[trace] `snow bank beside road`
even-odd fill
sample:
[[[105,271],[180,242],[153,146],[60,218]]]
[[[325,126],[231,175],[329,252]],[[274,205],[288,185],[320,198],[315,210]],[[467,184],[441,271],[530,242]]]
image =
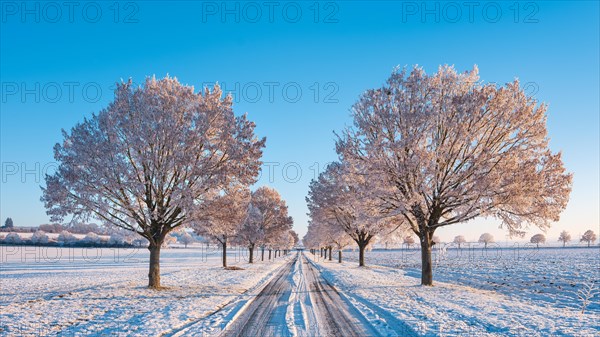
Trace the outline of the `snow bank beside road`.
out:
[[[161,260],[162,283],[167,289],[160,291],[147,290],[147,250],[140,250],[138,255],[128,255],[128,262],[114,259],[114,251],[110,249],[92,249],[102,257],[96,260],[82,259],[79,254],[84,250],[74,250],[68,253],[69,248],[60,248],[63,258],[55,260],[23,260],[22,254],[5,257],[0,266],[0,335],[15,336],[40,336],[62,334],[71,336],[106,335],[124,336],[129,335],[155,336],[169,333],[192,322],[199,321],[219,308],[234,300],[250,288],[267,281],[271,273],[285,261],[282,257],[273,262],[260,262],[249,264],[231,255],[229,263],[245,270],[223,270],[218,251],[202,255],[191,249],[164,250]],[[218,329],[218,319],[209,323]]]
[[[422,287],[418,278],[408,276],[401,270],[387,267],[375,266],[359,268],[354,262],[339,264],[327,261],[321,261],[317,263],[326,279],[335,286],[381,331],[394,331],[396,335],[445,336],[597,336],[600,326],[595,313],[582,314],[578,311],[570,308],[551,308],[493,291],[476,289],[465,286],[439,282],[433,287]]]

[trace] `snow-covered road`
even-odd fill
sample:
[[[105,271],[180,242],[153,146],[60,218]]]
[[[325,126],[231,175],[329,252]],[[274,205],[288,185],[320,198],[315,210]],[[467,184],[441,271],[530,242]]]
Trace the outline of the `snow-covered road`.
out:
[[[377,336],[378,334],[355,308],[339,295],[335,289],[321,277],[320,272],[299,252],[295,258],[282,267],[275,277],[263,288],[255,299],[246,306],[228,326],[222,336],[350,336]]]

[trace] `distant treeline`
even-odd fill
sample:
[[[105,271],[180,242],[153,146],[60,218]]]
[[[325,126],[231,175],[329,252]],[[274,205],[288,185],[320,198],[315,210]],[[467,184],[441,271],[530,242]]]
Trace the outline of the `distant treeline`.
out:
[[[94,223],[84,224],[86,223],[79,223],[67,224],[69,225],[54,223],[56,224],[43,224],[36,227],[1,227],[0,232],[34,233],[39,230],[41,230],[47,233],[60,233],[66,230],[74,234],[87,234],[91,232],[100,235],[110,235],[111,233],[105,228],[101,227]]]

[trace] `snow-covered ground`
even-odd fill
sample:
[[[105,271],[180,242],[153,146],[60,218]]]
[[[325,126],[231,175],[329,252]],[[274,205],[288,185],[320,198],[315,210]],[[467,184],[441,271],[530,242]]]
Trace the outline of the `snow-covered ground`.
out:
[[[556,249],[467,250],[438,250],[434,256],[434,287],[420,287],[420,254],[418,250],[373,251],[366,254],[367,269],[357,267],[357,253],[346,252],[346,261],[342,265],[316,258],[325,278],[338,287],[384,334],[438,336],[472,335],[483,336],[600,336],[600,298],[596,294],[582,315],[582,301],[577,295],[585,284],[594,284],[596,291],[600,285],[600,253],[597,248],[583,249]]]
[[[37,336],[56,335],[79,336],[100,335],[123,336],[176,336],[217,334],[232,327],[231,321],[250,307],[266,285],[285,270],[284,262],[296,254],[268,262],[246,263],[247,251],[230,249],[229,264],[245,270],[224,270],[220,265],[220,250],[195,244],[191,248],[163,249],[161,261],[162,283],[166,290],[156,291],[146,289],[148,254],[147,249],[27,247],[0,246],[0,336]],[[600,286],[599,249],[568,249],[437,250],[434,255],[434,287],[420,287],[420,252],[408,250],[374,251],[366,253],[368,268],[357,268],[356,252],[345,252],[346,262],[325,261],[305,252],[327,281],[339,290],[343,300],[359,310],[353,319],[359,319],[359,312],[384,336],[599,336],[600,298],[593,297],[583,314],[582,301],[577,295],[586,283]],[[289,291],[268,293],[280,303],[268,312],[281,316],[268,320],[280,323],[291,336],[309,335],[318,310],[311,312],[317,276],[306,272],[303,264],[294,264],[282,278]]]
[[[185,249],[163,249],[161,259],[162,285],[168,289],[159,291],[147,290],[148,253],[146,249],[27,247],[0,246],[0,335],[13,336],[63,335],[74,336],[102,335],[121,336],[146,336],[169,335],[199,320],[204,320],[207,327],[206,332],[217,332],[228,323],[223,321],[226,317],[211,314],[220,308],[245,296],[247,292],[257,288],[269,280],[276,268],[284,262],[285,258],[279,258],[273,262],[246,263],[246,250],[230,250],[229,265],[240,267],[245,270],[224,270],[220,265],[220,251],[201,246]]]

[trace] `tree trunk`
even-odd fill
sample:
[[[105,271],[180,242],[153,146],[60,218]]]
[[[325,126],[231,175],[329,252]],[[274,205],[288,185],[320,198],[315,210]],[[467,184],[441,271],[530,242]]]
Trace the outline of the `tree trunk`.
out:
[[[149,279],[149,288],[157,289],[161,287],[160,280],[160,252],[161,244],[154,245],[150,244],[148,248],[150,252],[150,256],[149,275],[148,273]]]
[[[361,241],[361,243],[359,243],[359,266],[361,267],[365,266],[364,257],[364,256],[366,245],[367,244]]]
[[[271,257],[272,251],[270,248],[269,251],[268,259],[271,260]]]
[[[254,245],[250,245],[252,246],[249,246],[249,263],[253,263],[253,257]]]
[[[265,249],[263,246],[261,249],[261,261],[264,261],[264,255]]]
[[[332,248],[330,245],[329,250],[329,261],[332,261]]]
[[[563,241],[563,249],[565,247],[566,243],[567,242]]]
[[[323,249],[321,246],[320,251],[320,256],[322,259],[323,255]]]
[[[222,259],[223,267],[226,268],[227,266],[227,241],[225,240],[223,240],[222,244],[222,248],[223,252]]]
[[[338,252],[338,263],[342,263],[342,249],[339,249]]]
[[[421,285],[433,286],[432,271],[431,248],[431,234],[424,233],[420,235],[422,259],[422,276]]]

